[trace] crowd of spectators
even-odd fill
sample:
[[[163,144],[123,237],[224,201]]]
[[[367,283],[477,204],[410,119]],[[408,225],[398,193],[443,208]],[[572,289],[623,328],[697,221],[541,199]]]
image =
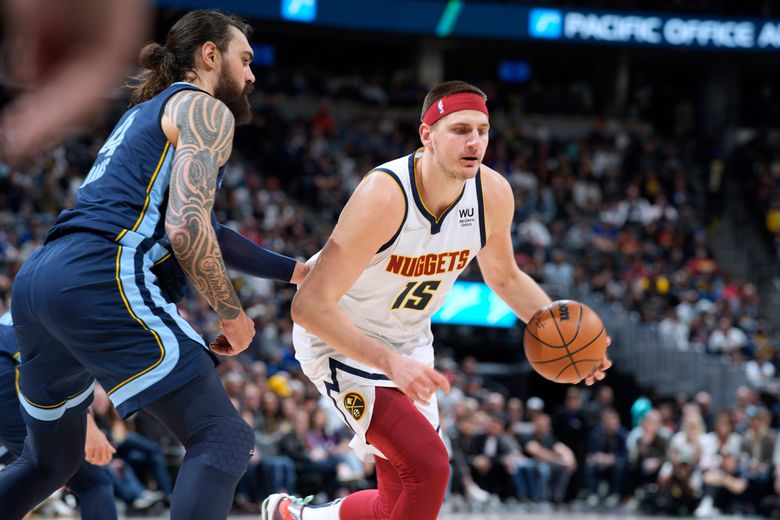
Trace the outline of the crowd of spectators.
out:
[[[496,106],[486,164],[505,174],[515,192],[516,216],[512,232],[517,262],[525,271],[563,296],[572,291],[601,293],[606,302],[624,306],[646,322],[658,323],[661,337],[679,349],[711,352],[737,363],[747,360],[757,379],[775,376],[776,355],[761,315],[755,286],[729,278],[708,248],[705,218],[711,165],[690,145],[667,142],[645,125],[596,120],[578,137],[560,137],[543,124],[526,124],[512,116],[512,107]],[[442,401],[453,461],[452,496],[488,506],[499,499],[531,504],[563,503],[583,492],[586,504],[626,505],[637,490],[657,498],[641,507],[678,494],[669,487],[691,488],[689,513],[716,484],[705,476],[719,468],[750,476],[741,457],[694,469],[688,452],[674,447],[696,426],[695,420],[659,410],[662,436],[627,432],[610,406],[596,399],[586,414],[580,391],[572,391],[562,410],[545,410],[542,402],[488,391],[467,377]],[[339,91],[348,104],[338,112],[325,102],[308,112],[295,109],[293,100],[266,95],[256,105],[251,125],[237,130],[235,147],[216,206],[219,219],[267,248],[307,259],[323,245],[341,208],[363,175],[382,162],[413,152],[419,145],[416,128],[417,108],[407,106],[413,96],[419,103],[419,87],[401,75],[396,88],[356,93],[349,82],[327,81],[324,88]],[[237,493],[236,506],[250,511],[268,491],[283,490],[334,496],[370,483],[371,469],[355,459],[346,445],[349,437],[301,375],[293,354],[289,310],[293,286],[236,275],[234,282],[258,333],[246,356],[222,364],[224,383],[241,414],[257,431],[257,451]],[[58,211],[69,206],[108,129],[103,129],[16,169],[0,164],[0,307],[8,304],[12,276],[41,241]],[[157,428],[124,430],[105,408],[103,426],[120,449],[114,473],[118,497],[132,509],[167,501],[173,477],[160,469],[174,467],[179,448]],[[181,303],[181,311],[209,340],[218,333],[218,321],[203,300],[192,293]],[[638,448],[630,443],[646,439],[639,450],[653,461],[632,466]],[[654,410],[639,427],[652,428]],[[756,509],[758,500],[736,500]],[[479,276],[474,267],[465,276]]]
[[[646,128],[612,124],[593,127],[590,134],[578,140],[561,140],[531,133],[500,132],[486,161],[506,173],[516,195],[515,242],[518,264],[537,279],[562,288],[560,295],[572,290],[602,293],[606,302],[618,302],[647,322],[660,322],[663,338],[679,348],[727,354],[735,363],[751,357],[760,349],[766,328],[759,314],[758,293],[754,285],[734,280],[720,268],[708,245],[704,218],[706,199],[704,180],[708,174],[682,148],[665,142]],[[737,331],[725,340],[722,332]]]
[[[692,349],[727,355],[735,362],[757,358],[773,364],[775,355],[760,313],[756,286],[733,279],[719,267],[708,246],[704,219],[707,175],[690,150],[664,141],[645,126],[597,122],[582,138],[557,138],[542,126],[525,126],[499,114],[485,163],[506,174],[515,192],[516,213],[513,235],[518,264],[537,280],[560,288],[560,295],[575,289],[602,293],[607,302],[619,302],[648,322],[661,322],[662,336],[682,350]],[[413,151],[418,145],[412,112],[378,113],[359,103],[338,119],[324,103],[310,116],[289,116],[270,99],[257,110],[251,126],[239,130],[234,153],[217,206],[220,219],[260,243],[286,254],[307,258],[320,248],[351,191],[372,166]],[[32,167],[11,170],[0,166],[0,259],[4,266],[0,290],[6,296],[13,272],[39,243],[57,210],[70,204],[82,177],[100,145],[95,136],[38,159]],[[238,287],[261,331],[256,346],[266,360],[290,333],[285,319],[292,289],[239,276]],[[192,298],[184,305],[187,313],[203,332],[214,333],[218,324],[203,302]]]
[[[776,132],[759,130],[753,134],[751,138],[737,148],[732,155],[729,169],[733,178],[734,196],[741,198],[741,202],[749,211],[747,225],[755,227],[763,236],[770,254],[764,268],[770,271],[771,282],[767,280],[767,293],[776,298],[780,291],[780,135]],[[767,348],[759,348],[750,365],[753,380],[763,383],[772,378],[778,373],[775,359]]]
[[[741,186],[743,191],[741,195],[756,212],[753,216],[760,221],[768,241],[771,245],[775,260],[775,277],[780,280],[780,135],[775,132],[759,133],[752,139],[739,148],[735,154],[734,169],[745,181]]]
[[[545,126],[523,124],[499,111],[493,119],[494,132],[485,163],[507,175],[516,195],[516,216],[512,232],[519,265],[540,282],[558,287],[564,296],[573,289],[602,293],[607,302],[617,302],[638,314],[644,322],[660,322],[663,338],[681,350],[690,349],[728,356],[735,364],[750,358],[773,364],[776,357],[760,314],[758,292],[752,283],[735,280],[720,268],[707,243],[706,218],[710,194],[707,181],[722,167],[716,160],[703,166],[695,149],[666,142],[645,126],[599,121],[580,137],[558,138]],[[237,222],[242,231],[254,233],[289,252],[308,256],[321,245],[344,202],[361,178],[373,166],[413,150],[418,146],[413,111],[378,113],[358,102],[337,118],[325,103],[311,117],[284,118],[284,108],[271,102],[262,105],[252,127],[238,138],[250,140],[261,134],[273,138],[254,148],[244,164],[236,167],[221,212],[226,219]]]
[[[453,455],[452,508],[463,504],[458,495],[468,497],[472,506],[490,508],[493,499],[530,511],[548,511],[552,509],[599,510],[606,508],[676,516],[710,517],[720,514],[763,515],[773,517],[780,513],[780,445],[777,441],[778,412],[776,403],[763,403],[758,392],[742,386],[737,390],[732,407],[713,411],[710,396],[702,391],[693,398],[686,395],[654,402],[643,396],[635,401],[625,422],[615,408],[613,389],[606,385],[596,386],[592,394],[577,387],[568,388],[563,405],[549,407],[537,396],[525,401],[490,390],[489,384],[476,388],[469,384],[467,371],[463,370],[454,378],[454,389],[442,404]]]

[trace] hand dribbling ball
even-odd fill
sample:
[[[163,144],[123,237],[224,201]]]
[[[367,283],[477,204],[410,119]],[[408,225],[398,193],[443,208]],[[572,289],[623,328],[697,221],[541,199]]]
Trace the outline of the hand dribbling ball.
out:
[[[559,300],[538,310],[529,320],[524,333],[524,348],[526,356],[533,369],[545,378],[560,383],[577,383],[593,373],[602,361],[607,349],[607,335],[600,317],[589,307],[579,302],[571,300]]]

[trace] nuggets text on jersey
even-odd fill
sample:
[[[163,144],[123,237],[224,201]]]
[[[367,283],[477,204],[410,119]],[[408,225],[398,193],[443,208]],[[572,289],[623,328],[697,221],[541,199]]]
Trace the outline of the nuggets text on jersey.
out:
[[[448,272],[456,270],[462,270],[466,265],[470,257],[470,249],[450,252],[428,254],[414,257],[392,254],[389,259],[386,268],[387,272],[407,277],[413,277],[426,276]]]

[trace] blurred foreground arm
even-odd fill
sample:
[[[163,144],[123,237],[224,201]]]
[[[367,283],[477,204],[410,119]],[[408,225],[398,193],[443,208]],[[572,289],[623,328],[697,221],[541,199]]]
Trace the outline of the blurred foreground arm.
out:
[[[23,92],[0,114],[0,159],[14,165],[38,152],[48,150],[99,118],[132,66],[141,42],[146,38],[151,12],[149,5],[143,0],[5,0],[3,14],[5,39],[4,43],[5,81],[13,88],[19,88]]]

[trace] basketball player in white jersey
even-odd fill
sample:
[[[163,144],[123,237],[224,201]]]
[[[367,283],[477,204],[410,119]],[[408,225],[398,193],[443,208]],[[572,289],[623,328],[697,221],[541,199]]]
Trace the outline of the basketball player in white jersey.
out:
[[[294,347],[305,374],[334,404],[355,434],[351,445],[364,458],[374,455],[379,489],[358,492],[338,501],[312,508],[303,500],[283,494],[270,495],[262,504],[262,520],[355,520],[360,519],[431,520],[437,517],[449,478],[449,458],[440,436],[435,390],[449,390],[449,382],[434,369],[430,319],[459,275],[476,256],[486,283],[525,321],[551,300],[515,263],[510,234],[515,201],[509,184],[499,173],[481,164],[488,143],[489,121],[485,94],[466,82],[454,81],[438,85],[425,96],[419,133],[424,148],[370,171],[350,198],[330,238],[293,301]],[[603,378],[611,363],[605,356],[599,369],[585,380],[588,385]]]

